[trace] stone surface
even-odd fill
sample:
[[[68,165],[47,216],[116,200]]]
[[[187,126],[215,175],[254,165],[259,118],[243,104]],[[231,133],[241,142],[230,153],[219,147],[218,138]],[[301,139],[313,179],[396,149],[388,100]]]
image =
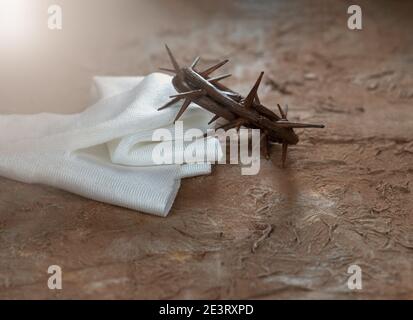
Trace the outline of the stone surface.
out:
[[[50,42],[26,59],[26,70],[12,68],[19,57],[5,55],[2,64],[11,69],[1,74],[2,112],[30,112],[35,111],[74,112],[87,104],[90,77],[95,74],[133,75],[153,72],[157,67],[170,65],[162,43],[167,42],[181,61],[189,63],[199,53],[205,66],[223,58],[232,58],[222,71],[234,74],[224,82],[246,94],[261,70],[266,71],[265,84],[260,89],[260,98],[267,106],[289,103],[291,120],[327,124],[324,130],[297,130],[302,141],[290,149],[286,169],[280,169],[280,146],[273,146],[270,161],[262,160],[258,176],[241,176],[239,165],[217,165],[211,175],[184,180],[169,218],[159,218],[86,199],[55,189],[0,179],[0,298],[110,298],[396,298],[413,298],[413,201],[411,186],[413,171],[413,119],[411,90],[413,83],[413,56],[411,3],[398,1],[363,1],[363,31],[349,31],[346,26],[346,2],[304,1],[233,2],[199,7],[190,1],[141,3],[127,0],[122,7],[115,1],[87,1],[82,10],[67,2],[64,31],[59,35],[46,33],[38,40]],[[50,291],[47,286],[47,266],[57,264],[63,268],[63,291]],[[358,264],[363,271],[363,290],[353,292],[347,288],[348,266]],[[90,11],[99,4],[101,11],[88,21]],[[16,83],[24,77],[27,84],[24,88]],[[43,81],[34,81],[41,72]],[[306,82],[309,74],[316,75]]]

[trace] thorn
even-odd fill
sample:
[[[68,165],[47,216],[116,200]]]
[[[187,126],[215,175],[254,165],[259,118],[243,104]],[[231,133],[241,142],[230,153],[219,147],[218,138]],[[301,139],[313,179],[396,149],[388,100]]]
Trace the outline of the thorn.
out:
[[[279,110],[281,117],[281,119],[287,119],[286,114],[280,105],[281,104],[277,104],[277,106]]]
[[[257,92],[262,78],[264,73],[265,72],[261,72],[253,87],[246,98],[245,97],[244,105],[247,109],[248,108],[252,107],[253,102],[256,96],[257,96]]]
[[[210,82],[217,82],[223,79],[227,78],[231,76],[231,74],[226,74],[222,75],[210,78],[206,81]]]
[[[325,126],[320,124],[316,124],[300,123],[285,121],[279,121],[274,123],[277,126],[285,128],[324,128]]]
[[[255,99],[258,104],[261,104],[260,100],[258,96],[258,94],[256,94]]]
[[[263,145],[263,149],[262,152],[267,161],[268,160],[270,159],[269,148],[269,142],[267,133],[263,133],[261,136],[261,141]]]
[[[283,143],[282,146],[282,168],[285,168],[285,164],[287,155],[288,145],[287,143]]]
[[[190,104],[191,102],[191,100],[189,99],[185,99],[185,100],[183,104],[176,117],[175,118],[174,123],[179,119],[186,110]]]
[[[216,64],[217,65],[212,66],[205,70],[199,73],[201,76],[205,77],[212,73],[212,72],[216,70],[225,64],[230,60],[226,59]]]
[[[159,111],[164,109],[172,105],[182,99],[180,98],[175,98],[171,100],[159,108],[157,110]]]
[[[176,73],[179,73],[180,69],[179,65],[173,55],[171,51],[167,45],[165,43],[165,47],[167,51],[171,61],[174,67]]]
[[[171,73],[174,73],[175,75],[176,71],[175,70],[167,68],[161,68],[163,67],[159,68],[159,70]]]
[[[212,124],[214,122],[221,117],[217,115],[215,115],[208,123],[208,125]]]
[[[191,65],[192,70],[194,68],[195,68],[198,63],[200,59],[199,55],[198,57],[196,57]]]
[[[205,94],[203,89],[196,89],[198,90],[194,90],[186,92],[180,93],[173,95],[169,96],[172,98],[178,98],[182,99],[183,98],[197,98]]]

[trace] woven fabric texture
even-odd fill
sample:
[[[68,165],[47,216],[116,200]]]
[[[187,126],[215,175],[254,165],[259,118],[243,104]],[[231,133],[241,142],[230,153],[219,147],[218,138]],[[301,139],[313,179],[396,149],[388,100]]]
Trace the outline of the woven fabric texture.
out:
[[[58,188],[92,199],[160,216],[167,216],[179,189],[181,178],[211,173],[210,159],[217,160],[223,155],[218,140],[214,138],[205,139],[200,137],[193,142],[184,143],[184,147],[194,144],[208,145],[203,154],[197,153],[198,161],[179,164],[158,165],[153,162],[152,152],[162,141],[151,141],[155,129],[165,128],[171,131],[173,139],[182,137],[174,129],[173,121],[181,103],[161,111],[156,110],[169,100],[169,96],[176,93],[171,83],[171,77],[160,73],[154,73],[144,77],[98,77],[94,78],[93,93],[95,103],[80,113],[67,115],[46,113],[31,115],[0,115],[0,175],[12,179],[28,183],[46,184]],[[205,131],[208,127],[207,123],[213,115],[192,103],[181,118],[184,129],[197,128]],[[177,151],[172,146],[171,153]]]

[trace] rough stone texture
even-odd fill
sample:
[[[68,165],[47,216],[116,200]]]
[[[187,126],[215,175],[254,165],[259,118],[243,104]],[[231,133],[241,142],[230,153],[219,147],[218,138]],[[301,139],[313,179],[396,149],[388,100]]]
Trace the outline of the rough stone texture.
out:
[[[17,69],[1,89],[6,101],[1,112],[42,110],[72,112],[87,104],[88,85],[93,74],[144,74],[169,64],[162,43],[167,42],[182,62],[188,62],[201,53],[205,66],[227,56],[232,61],[223,69],[234,74],[226,83],[246,93],[261,70],[266,70],[265,83],[260,89],[261,100],[269,107],[283,102],[290,104],[290,119],[327,124],[324,130],[297,130],[302,141],[290,150],[287,169],[280,169],[280,146],[273,146],[271,161],[262,160],[258,176],[241,176],[238,165],[216,165],[212,175],[184,180],[169,218],[159,218],[93,201],[51,188],[0,179],[0,298],[263,298],[413,298],[413,200],[411,186],[413,171],[413,80],[412,3],[407,1],[363,1],[363,31],[349,31],[346,26],[348,1],[263,1],[259,3],[240,1],[223,4],[197,6],[193,1],[140,3],[126,1],[114,11],[117,1],[87,1],[74,23],[76,7],[66,2],[65,28],[61,37],[48,33],[49,48],[42,48],[36,67],[27,60],[26,73]],[[47,288],[47,267],[54,263],[63,267],[63,291],[52,291]],[[358,264],[363,270],[363,290],[353,292],[347,288],[348,266]],[[24,77],[28,85],[13,96],[15,80]],[[89,22],[85,18],[94,4],[102,10]],[[43,72],[43,83],[33,77]]]

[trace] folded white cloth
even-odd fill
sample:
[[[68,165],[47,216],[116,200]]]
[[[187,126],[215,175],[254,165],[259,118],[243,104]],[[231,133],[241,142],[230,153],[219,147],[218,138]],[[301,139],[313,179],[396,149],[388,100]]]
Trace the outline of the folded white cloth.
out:
[[[167,215],[173,203],[180,185],[180,178],[210,173],[211,165],[207,162],[164,165],[155,165],[152,159],[152,149],[161,142],[151,141],[154,130],[161,128],[167,128],[174,132],[173,122],[180,104],[160,111],[156,110],[169,100],[169,96],[176,93],[171,83],[171,77],[160,73],[154,73],[144,77],[95,77],[94,82],[94,94],[97,102],[81,113],[68,115],[44,113],[33,115],[0,115],[0,175],[8,178],[30,183],[45,184],[69,191],[92,199],[162,216]],[[205,131],[208,127],[207,123],[213,115],[192,103],[181,118],[185,128],[198,128]],[[218,139],[208,137],[208,146],[205,150],[205,159],[219,159],[222,155]]]

